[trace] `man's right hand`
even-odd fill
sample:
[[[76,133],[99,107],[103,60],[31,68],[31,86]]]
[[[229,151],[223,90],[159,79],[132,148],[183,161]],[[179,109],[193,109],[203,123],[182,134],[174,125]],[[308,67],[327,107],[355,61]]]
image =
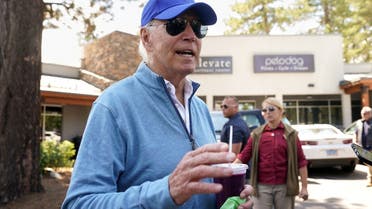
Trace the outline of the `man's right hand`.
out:
[[[212,166],[213,164],[226,163],[230,163],[234,161],[237,155],[228,152],[228,145],[225,143],[218,143],[216,144],[207,144],[193,151],[187,153],[179,163],[176,168],[171,174],[169,178],[169,186],[170,194],[176,204],[178,205],[182,204],[189,199],[192,195],[196,194],[219,193],[222,189],[222,185],[213,183],[207,183],[200,180],[205,178],[226,177],[232,176],[233,172],[232,168],[227,168]]]

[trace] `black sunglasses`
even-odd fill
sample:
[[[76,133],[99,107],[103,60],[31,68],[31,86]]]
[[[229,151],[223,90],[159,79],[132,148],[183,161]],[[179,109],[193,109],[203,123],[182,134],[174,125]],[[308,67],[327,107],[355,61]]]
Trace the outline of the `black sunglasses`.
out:
[[[225,104],[223,104],[219,107],[222,109],[227,109],[231,107],[236,107],[236,105],[233,105],[229,106]]]
[[[222,109],[226,109],[230,107],[225,104],[224,104],[219,107]]]
[[[271,112],[275,111],[275,107],[271,106],[270,107],[262,109],[262,112],[266,113],[267,112]]]
[[[208,27],[201,24],[202,23],[198,20],[189,20],[185,18],[178,17],[173,19],[168,20],[165,24],[167,33],[172,36],[175,36],[183,32],[186,28],[188,23],[189,23],[193,31],[197,38],[201,39],[205,37],[207,33],[208,29]]]

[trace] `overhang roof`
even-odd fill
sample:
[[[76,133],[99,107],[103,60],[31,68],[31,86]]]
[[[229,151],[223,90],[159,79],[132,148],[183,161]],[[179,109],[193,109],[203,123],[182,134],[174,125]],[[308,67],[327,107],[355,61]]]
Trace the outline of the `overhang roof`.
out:
[[[361,92],[363,88],[365,88],[372,89],[372,74],[345,74],[344,76],[344,80],[340,82],[340,88],[343,89],[346,94],[350,94],[354,93]]]
[[[76,105],[91,106],[92,102],[103,92],[99,89],[90,84],[80,79],[46,75],[41,75],[40,87],[42,100],[42,103],[48,104],[71,105]]]

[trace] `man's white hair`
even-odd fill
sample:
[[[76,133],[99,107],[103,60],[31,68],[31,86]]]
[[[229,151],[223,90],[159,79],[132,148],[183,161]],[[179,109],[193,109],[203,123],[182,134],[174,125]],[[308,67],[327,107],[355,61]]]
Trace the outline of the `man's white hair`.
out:
[[[141,56],[143,61],[146,62],[148,61],[148,58],[147,53],[145,49],[141,40],[140,40],[138,48],[138,51],[140,55]]]
[[[372,112],[372,108],[368,106],[364,106],[361,110],[361,115],[363,118],[364,113],[368,112]]]

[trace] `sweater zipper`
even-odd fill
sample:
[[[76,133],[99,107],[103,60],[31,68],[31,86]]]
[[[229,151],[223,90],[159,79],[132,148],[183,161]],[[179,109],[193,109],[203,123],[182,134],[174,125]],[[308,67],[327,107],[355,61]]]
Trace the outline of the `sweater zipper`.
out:
[[[190,105],[191,100],[188,101],[189,109],[189,114],[190,130],[190,134],[188,131],[186,125],[181,116],[171,97],[171,96],[168,91],[165,83],[163,78],[161,77],[160,76],[161,82],[166,93],[170,101],[178,116],[179,120],[180,120],[182,125],[184,129],[184,130],[188,136],[189,141],[191,145],[192,150],[194,150],[196,149],[196,145],[195,140],[192,134],[192,120],[190,112],[191,112]],[[192,97],[194,93],[193,93],[190,98]]]

